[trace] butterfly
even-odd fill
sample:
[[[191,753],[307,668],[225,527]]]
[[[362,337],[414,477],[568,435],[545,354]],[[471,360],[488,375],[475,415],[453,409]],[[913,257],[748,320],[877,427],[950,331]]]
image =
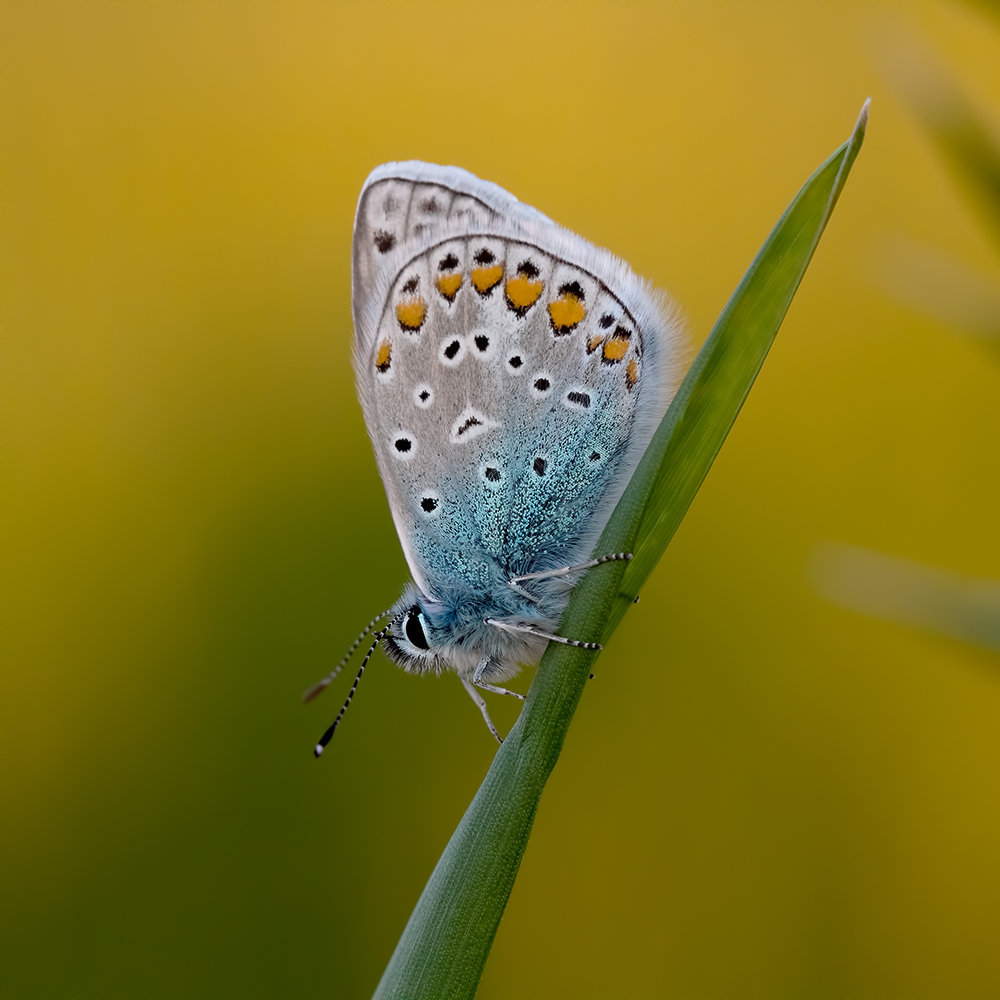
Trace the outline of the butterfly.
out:
[[[405,671],[419,674],[454,669],[497,741],[501,741],[480,691],[523,697],[499,685],[525,664],[537,663],[549,641],[601,648],[556,634],[572,586],[587,569],[631,555],[591,552],[668,404],[676,378],[679,327],[671,307],[621,260],[570,232],[497,186],[462,169],[415,162],[388,163],[372,171],[361,192],[354,225],[352,261],[353,358],[359,398],[396,529],[412,576],[397,603],[370,622],[336,669],[305,695],[309,701],[334,679],[367,634],[383,620],[339,715],[314,749],[318,757],[337,729],[377,645]]]

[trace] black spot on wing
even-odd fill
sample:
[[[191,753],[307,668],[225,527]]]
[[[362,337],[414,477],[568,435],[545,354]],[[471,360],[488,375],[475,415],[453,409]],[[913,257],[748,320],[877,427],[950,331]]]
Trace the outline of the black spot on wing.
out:
[[[460,437],[473,427],[482,425],[482,421],[474,416],[469,416],[458,428],[455,433],[457,437]]]

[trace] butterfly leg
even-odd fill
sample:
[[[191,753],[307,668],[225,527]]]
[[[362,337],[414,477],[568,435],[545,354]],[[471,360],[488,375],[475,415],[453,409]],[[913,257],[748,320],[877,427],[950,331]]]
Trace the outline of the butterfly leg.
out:
[[[513,577],[508,581],[508,585],[518,593],[532,600],[536,599],[520,585],[528,581],[556,578],[595,567],[610,562],[631,560],[633,557],[632,553],[622,552],[624,553],[614,553],[590,560],[582,564],[537,572]]]
[[[505,688],[493,685],[483,680],[483,675],[490,662],[488,657],[484,657],[478,664],[473,676],[472,684],[481,689],[494,693],[511,696],[519,699],[523,701],[525,696]]]
[[[479,709],[488,728],[499,744],[503,741],[489,715],[486,702],[471,683],[464,678],[460,678],[463,685],[467,692]]]
[[[534,626],[515,621],[487,618],[485,623],[505,631],[518,632],[535,635],[548,640],[580,648],[602,650],[603,644],[569,639],[561,636],[546,632]],[[480,688],[486,686],[479,684]],[[480,669],[477,668],[477,676]]]

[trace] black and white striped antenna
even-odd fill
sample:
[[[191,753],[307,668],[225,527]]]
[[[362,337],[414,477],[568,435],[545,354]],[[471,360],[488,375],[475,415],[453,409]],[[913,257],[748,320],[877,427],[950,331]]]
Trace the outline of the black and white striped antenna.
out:
[[[328,675],[304,692],[302,697],[303,703],[308,703],[319,695],[337,677],[368,633],[372,630],[377,623],[389,615],[391,609],[387,609],[372,619],[355,640],[345,655],[335,668]]]
[[[364,671],[379,642],[389,632],[395,620],[376,633],[373,642],[361,665],[351,689],[345,702],[333,723],[322,736],[314,749],[314,756],[318,759],[334,735],[354,696]]]

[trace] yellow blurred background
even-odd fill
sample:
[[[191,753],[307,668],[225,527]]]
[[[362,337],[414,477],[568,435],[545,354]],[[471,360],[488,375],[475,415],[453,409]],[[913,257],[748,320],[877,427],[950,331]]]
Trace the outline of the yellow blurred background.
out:
[[[936,246],[979,270],[1000,276],[1000,258],[886,72],[883,54],[902,35],[921,39],[981,107],[1000,110],[1000,19],[962,2],[403,4],[6,2],[0,19],[0,268],[0,683],[0,938],[0,989],[6,997],[368,997],[428,875],[496,749],[457,680],[409,678],[378,654],[333,747],[317,764],[310,749],[339,706],[350,678],[304,709],[298,695],[338,660],[363,623],[395,598],[407,575],[352,387],[349,259],[353,206],[368,171],[385,160],[416,158],[468,167],[629,262],[679,301],[697,347],[782,210],[814,168],[849,134],[864,97],[874,97],[867,143],[759,381],[675,541],[596,668],[550,786],[480,989],[480,997],[992,997],[1000,995],[1000,655],[825,604],[808,581],[810,553],[823,542],[856,544],[968,575],[1000,579],[1000,366],[981,343],[893,301],[872,276],[886,235]],[[509,728],[517,706],[494,704],[494,718]]]

